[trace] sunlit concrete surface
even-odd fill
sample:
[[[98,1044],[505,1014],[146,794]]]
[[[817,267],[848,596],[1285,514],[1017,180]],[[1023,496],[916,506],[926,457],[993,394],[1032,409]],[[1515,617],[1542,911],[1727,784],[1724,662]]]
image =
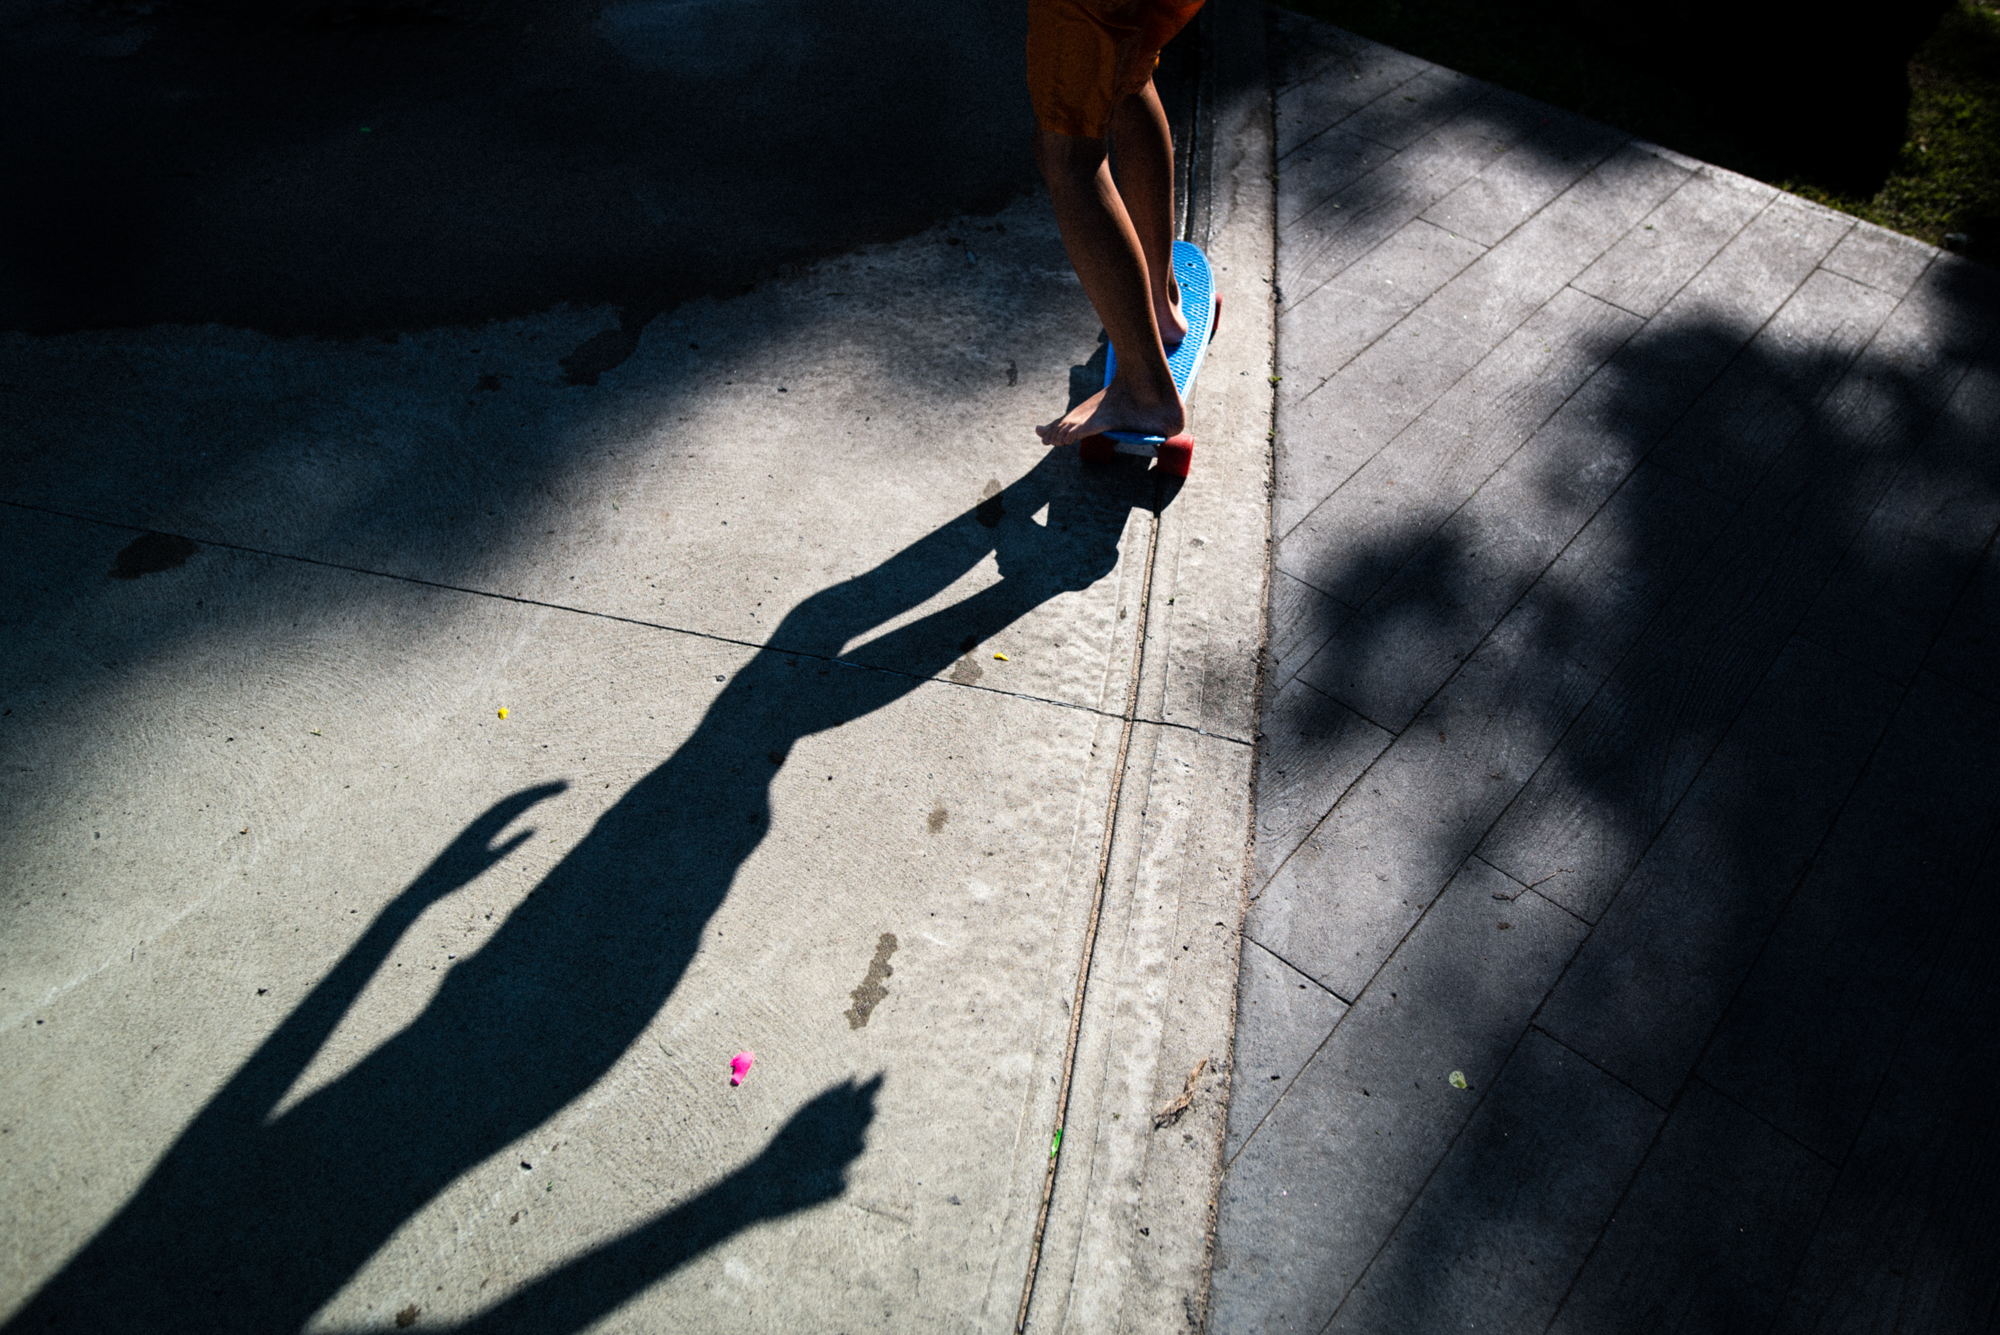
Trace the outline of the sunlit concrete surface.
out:
[[[951,215],[899,242],[842,248],[754,288],[647,312],[585,304],[352,338],[197,323],[0,336],[0,511],[9,571],[0,726],[0,1129],[0,1308],[12,1329],[1013,1330],[1032,1285],[1032,1329],[1157,1331],[1201,1312],[1227,1090],[1268,544],[1272,237],[1269,118],[1251,9],[1250,80],[1203,110],[1215,130],[1190,224],[1214,255],[1230,321],[1192,402],[1197,464],[1185,485],[1132,463],[1091,471],[1033,436],[1102,367],[1098,331],[1038,194]],[[641,5],[601,18],[634,51],[653,38]]]
[[[1244,948],[1234,1084],[1209,1329],[1230,1335],[1277,1331],[1988,1330],[2000,1291],[1995,1047],[2000,710],[1996,671],[2000,286],[1985,268],[1341,32],[1280,14],[1272,38],[1278,153],[1279,373],[1271,629],[1257,794],[1257,879]]]

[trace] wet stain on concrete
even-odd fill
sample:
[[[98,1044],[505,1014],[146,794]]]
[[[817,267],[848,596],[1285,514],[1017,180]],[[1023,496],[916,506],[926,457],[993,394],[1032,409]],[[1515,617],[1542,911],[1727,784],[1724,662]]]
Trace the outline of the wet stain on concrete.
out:
[[[969,656],[958,661],[950,674],[950,680],[958,684],[973,685],[983,676],[983,668]]]
[[[199,550],[198,544],[184,537],[148,531],[126,546],[117,556],[114,567],[109,573],[111,577],[128,580],[178,567]]]
[[[981,493],[981,499],[975,509],[975,517],[980,524],[988,528],[996,527],[1005,513],[1001,497],[1002,487],[997,479],[989,479]]]
[[[950,812],[940,803],[927,816],[927,826],[930,833],[935,834],[940,832],[948,821]]]
[[[899,946],[894,933],[883,933],[879,939],[875,953],[864,979],[850,994],[854,1004],[844,1013],[852,1029],[858,1029],[866,1026],[874,1009],[888,994],[883,982],[894,974],[888,960]]]

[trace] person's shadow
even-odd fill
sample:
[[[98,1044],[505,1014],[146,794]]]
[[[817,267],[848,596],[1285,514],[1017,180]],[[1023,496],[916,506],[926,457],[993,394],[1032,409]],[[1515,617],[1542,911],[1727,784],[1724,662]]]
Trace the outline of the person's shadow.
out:
[[[1055,451],[1010,487],[866,572],[804,600],[721,692],[685,745],[628,791],[515,909],[481,950],[453,966],[425,1010],[346,1073],[273,1117],[274,1110],[417,916],[510,854],[531,832],[495,842],[510,823],[566,786],[553,782],[510,795],[473,822],[377,917],[354,946],[203,1109],[121,1211],[15,1315],[6,1330],[298,1330],[404,1223],[460,1175],[539,1125],[600,1080],[666,1004],[736,872],[767,832],[769,783],[796,742],[889,705],[1048,598],[1094,583],[1112,570],[1130,509],[1163,506],[1172,494],[1150,474],[1115,469],[1080,477],[1074,451]],[[872,1118],[881,1075],[831,1087],[803,1107],[756,1158],[716,1185],[522,1289],[469,1324],[478,1329],[580,1329],[734,1231],[838,1197]],[[851,642],[945,590],[992,552],[1003,577],[962,600],[842,653]]]

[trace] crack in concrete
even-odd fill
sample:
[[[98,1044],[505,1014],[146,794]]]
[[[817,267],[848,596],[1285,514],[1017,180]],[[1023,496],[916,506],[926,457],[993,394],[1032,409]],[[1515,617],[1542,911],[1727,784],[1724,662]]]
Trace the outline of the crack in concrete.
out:
[[[926,676],[877,665],[858,663],[830,655],[576,606],[377,570],[362,566],[213,539],[187,539],[183,535],[160,533],[161,538],[177,542],[198,542],[201,546],[282,560],[467,595],[582,616],[766,652],[778,653],[843,667],[921,680],[959,689],[975,690],[1134,724],[1184,731],[1241,746],[1253,746],[1255,741],[1170,720],[1142,718],[1131,712],[1117,713],[1096,706],[978,684],[948,676]],[[130,532],[155,533],[148,527],[11,500],[0,500],[2,506]]]

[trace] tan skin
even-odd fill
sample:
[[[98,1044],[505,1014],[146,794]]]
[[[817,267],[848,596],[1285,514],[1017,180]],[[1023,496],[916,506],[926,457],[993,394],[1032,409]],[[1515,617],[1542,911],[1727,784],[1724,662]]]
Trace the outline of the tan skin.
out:
[[[1143,90],[1124,99],[1116,109],[1108,138],[1083,138],[1036,129],[1035,155],[1050,189],[1059,229],[1074,267],[1116,351],[1116,372],[1109,386],[1036,432],[1048,446],[1065,446],[1109,429],[1173,436],[1186,428],[1185,408],[1173,384],[1163,344],[1177,344],[1188,332],[1170,262],[1173,233],[1173,144],[1166,116],[1150,80]],[[1110,147],[1118,144],[1117,180],[1111,170]]]

